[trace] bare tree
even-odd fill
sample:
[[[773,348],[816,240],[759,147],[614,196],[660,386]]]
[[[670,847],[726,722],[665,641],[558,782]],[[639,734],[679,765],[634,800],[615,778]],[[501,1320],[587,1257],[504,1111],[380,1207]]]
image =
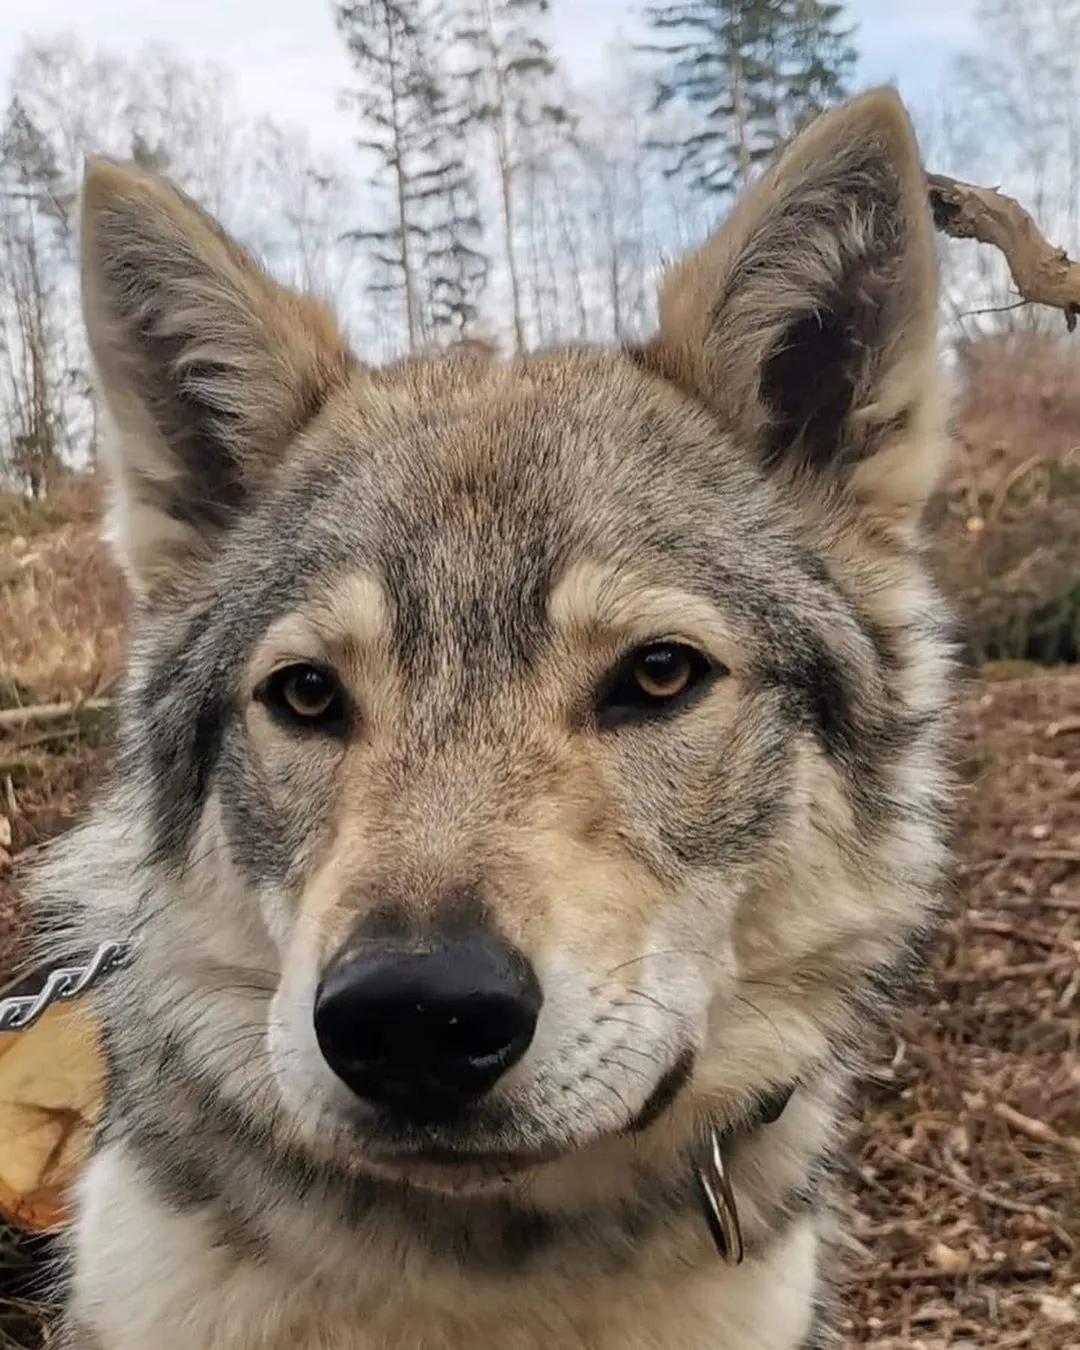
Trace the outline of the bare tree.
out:
[[[956,75],[973,128],[994,127],[994,136],[972,134],[968,139],[969,174],[1011,185],[1044,224],[1064,234],[1072,249],[1080,245],[1080,0],[983,0],[976,11],[981,48],[957,60]]]
[[[650,252],[661,247],[661,229],[656,229],[650,197],[663,201],[671,195],[671,185],[665,181],[654,183],[644,143],[648,109],[644,96],[649,84],[640,69],[635,68],[633,53],[623,46],[613,50],[612,65],[621,71],[619,78],[609,81],[592,100],[578,99],[579,115],[574,143],[580,163],[574,195],[582,220],[593,290],[597,293],[597,334],[621,340],[642,335],[652,315],[650,288]]]
[[[354,249],[339,239],[349,204],[347,188],[335,167],[316,157],[303,137],[265,122],[254,126],[238,114],[229,80],[217,68],[188,65],[160,49],[149,49],[132,58],[91,51],[71,38],[26,43],[15,60],[11,80],[20,117],[8,114],[0,207],[0,419],[8,461],[16,451],[24,463],[67,455],[80,462],[94,454],[97,419],[78,305],[72,210],[86,154],[104,153],[164,172],[221,215],[233,230],[263,249],[281,269],[305,284],[342,295],[351,273]]]
[[[414,352],[444,329],[453,329],[459,336],[472,320],[488,270],[480,244],[482,231],[471,172],[454,131],[459,118],[433,54],[432,8],[421,0],[346,0],[337,7],[338,23],[358,74],[358,88],[346,97],[360,119],[359,147],[374,158],[375,174],[389,190],[389,208],[380,220],[370,218],[350,232],[350,237],[367,245],[376,270],[368,288],[377,296],[400,295],[409,352]]]
[[[160,47],[149,47],[132,59],[89,49],[72,37],[27,42],[15,60],[12,89],[51,145],[65,190],[73,197],[87,153],[105,153],[121,158],[134,158],[168,173],[229,224],[243,211],[249,155],[243,122],[235,106],[231,82],[222,70],[212,65],[197,66],[181,61]]]
[[[457,61],[456,80],[465,90],[460,128],[478,127],[485,132],[499,201],[501,245],[509,286],[514,346],[518,354],[525,350],[526,340],[522,282],[518,251],[520,227],[518,189],[526,158],[535,155],[534,136],[543,125],[566,127],[571,121],[558,85],[556,61],[539,25],[550,0],[456,0],[449,6]]]
[[[267,218],[247,222],[259,247],[286,277],[304,290],[340,298],[347,285],[356,260],[354,244],[342,238],[342,222],[348,219],[353,206],[345,177],[338,166],[317,156],[305,132],[284,129],[265,117],[252,128],[249,160],[250,172],[261,189],[253,195],[269,208]]]
[[[50,257],[56,222],[51,203],[60,175],[47,142],[17,99],[11,101],[0,134],[0,269],[6,283],[0,302],[0,361],[4,386],[0,398],[7,449],[7,470],[36,497],[44,495],[58,467],[59,449],[63,435],[63,370]]]

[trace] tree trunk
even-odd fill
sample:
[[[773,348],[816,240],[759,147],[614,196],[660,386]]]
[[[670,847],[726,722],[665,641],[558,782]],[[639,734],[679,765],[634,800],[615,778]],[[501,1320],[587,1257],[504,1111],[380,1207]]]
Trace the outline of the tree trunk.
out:
[[[394,148],[394,168],[400,248],[399,257],[403,281],[409,354],[415,355],[418,348],[417,313],[415,285],[410,247],[407,201],[407,177],[405,164],[398,83],[398,60],[394,38],[393,24],[388,12],[384,9],[390,79],[391,114]]]
[[[751,169],[748,124],[745,100],[744,72],[738,32],[729,34],[728,55],[731,86],[733,117],[735,125],[737,165],[740,185],[744,187],[749,184]]]
[[[493,123],[504,232],[504,248],[511,290],[512,316],[516,355],[522,355],[525,350],[521,300],[521,288],[515,248],[516,216],[514,198],[514,168],[508,119],[505,81],[490,0],[482,0],[483,15],[488,38],[488,51],[496,94]]]

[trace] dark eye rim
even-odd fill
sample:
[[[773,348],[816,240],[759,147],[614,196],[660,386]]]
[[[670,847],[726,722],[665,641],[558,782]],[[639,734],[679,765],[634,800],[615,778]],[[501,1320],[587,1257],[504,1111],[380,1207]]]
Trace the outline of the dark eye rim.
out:
[[[296,661],[280,666],[269,674],[254,691],[254,699],[265,707],[272,718],[287,729],[309,734],[344,736],[351,726],[351,709],[348,696],[339,678],[332,669],[316,661]],[[288,679],[300,672],[316,672],[332,686],[333,694],[330,702],[323,712],[309,716],[296,712],[284,694],[284,687]]]
[[[716,681],[729,674],[728,668],[692,644],[682,640],[658,638],[635,646],[623,655],[602,682],[596,697],[596,717],[598,725],[605,729],[614,729],[668,718],[688,709],[703,698]],[[686,655],[691,665],[691,679],[684,689],[669,697],[651,696],[633,679],[633,668],[645,653],[663,647],[677,649]]]

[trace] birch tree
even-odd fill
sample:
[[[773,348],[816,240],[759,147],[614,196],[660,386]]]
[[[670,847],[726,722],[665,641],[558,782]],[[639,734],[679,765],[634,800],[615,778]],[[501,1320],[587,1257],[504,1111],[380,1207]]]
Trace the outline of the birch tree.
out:
[[[51,256],[56,219],[55,197],[60,175],[48,143],[17,99],[11,100],[0,133],[0,274],[5,279],[0,298],[0,407],[7,473],[37,498],[44,495],[58,467],[63,431],[63,345],[60,339]]]
[[[525,298],[519,250],[524,221],[520,198],[523,179],[531,160],[535,171],[539,140],[553,128],[568,128],[572,122],[559,86],[557,62],[540,26],[549,0],[457,0],[451,6],[455,82],[463,89],[461,129],[478,128],[486,144],[486,159],[495,182],[498,198],[500,247],[508,281],[514,348],[519,354],[527,348]]]

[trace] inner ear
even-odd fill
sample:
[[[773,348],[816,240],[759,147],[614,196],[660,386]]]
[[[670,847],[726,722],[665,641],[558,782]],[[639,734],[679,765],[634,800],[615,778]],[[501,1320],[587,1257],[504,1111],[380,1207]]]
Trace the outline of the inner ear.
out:
[[[855,401],[857,337],[851,313],[840,310],[828,310],[802,315],[789,327],[762,365],[761,398],[768,412],[763,458],[767,468],[781,463],[797,445],[800,460],[806,467],[822,470],[835,463],[843,449],[844,425]]]

